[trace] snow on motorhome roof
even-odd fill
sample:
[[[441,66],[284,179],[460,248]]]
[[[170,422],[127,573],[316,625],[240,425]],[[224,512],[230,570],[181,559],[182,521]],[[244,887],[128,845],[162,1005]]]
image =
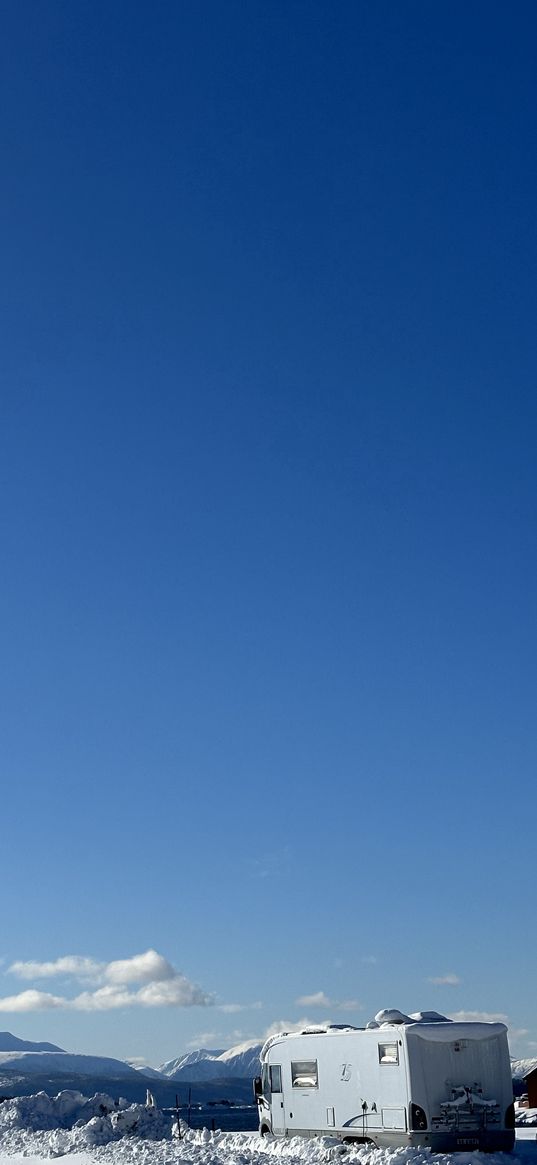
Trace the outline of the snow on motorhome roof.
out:
[[[260,1052],[260,1059],[263,1060],[270,1047],[276,1042],[282,1039],[294,1039],[301,1036],[322,1035],[332,1035],[376,1030],[380,1031],[395,1027],[407,1027],[424,1038],[441,1041],[446,1038],[446,1030],[449,1026],[449,1038],[458,1039],[471,1033],[474,1038],[482,1038],[495,1036],[507,1030],[506,1025],[500,1022],[480,1021],[454,1021],[436,1011],[420,1011],[407,1015],[395,1009],[384,1009],[377,1013],[374,1020],[368,1022],[365,1028],[352,1025],[329,1024],[310,1026],[289,1032],[282,1031],[271,1036],[267,1039]]]
[[[311,1025],[291,1032],[283,1031],[274,1034],[267,1039],[261,1049],[260,1055],[260,1059],[262,1059],[269,1047],[278,1040],[303,1036],[319,1035],[324,1034],[342,1034],[346,1032],[355,1032],[366,1030],[353,1025],[331,1024],[323,1025]]]
[[[416,1022],[425,1023],[451,1022],[448,1018],[442,1014],[435,1011],[419,1011],[407,1015],[395,1009],[385,1009],[378,1012],[368,1026],[387,1024],[408,1024]]]

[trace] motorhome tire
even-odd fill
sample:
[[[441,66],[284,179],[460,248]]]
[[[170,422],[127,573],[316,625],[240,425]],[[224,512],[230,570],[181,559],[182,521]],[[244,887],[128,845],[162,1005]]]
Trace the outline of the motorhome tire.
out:
[[[260,1134],[263,1138],[264,1137],[270,1134],[271,1130],[270,1129],[267,1125],[263,1124],[260,1129]]]

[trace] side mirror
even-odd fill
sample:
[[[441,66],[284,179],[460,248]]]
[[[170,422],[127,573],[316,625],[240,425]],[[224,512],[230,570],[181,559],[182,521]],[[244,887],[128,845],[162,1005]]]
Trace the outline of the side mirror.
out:
[[[260,1076],[254,1077],[253,1086],[254,1096],[256,1100],[262,1096],[262,1080]]]

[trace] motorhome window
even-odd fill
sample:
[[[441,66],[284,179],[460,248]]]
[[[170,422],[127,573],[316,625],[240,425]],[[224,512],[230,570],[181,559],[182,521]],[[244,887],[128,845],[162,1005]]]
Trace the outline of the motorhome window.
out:
[[[379,1060],[380,1064],[399,1064],[398,1046],[397,1043],[378,1044],[379,1052]]]
[[[317,1060],[312,1061],[301,1061],[291,1062],[292,1088],[318,1088],[318,1073]]]
[[[270,1085],[272,1093],[278,1093],[282,1092],[281,1075],[281,1066],[275,1065],[270,1067]]]

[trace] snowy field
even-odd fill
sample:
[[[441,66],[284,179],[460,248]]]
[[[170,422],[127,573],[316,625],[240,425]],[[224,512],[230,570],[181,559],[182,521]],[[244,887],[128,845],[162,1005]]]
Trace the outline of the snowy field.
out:
[[[328,1165],[339,1162],[343,1165],[454,1165],[537,1165],[537,1126],[517,1128],[517,1140],[513,1154],[460,1153],[453,1155],[406,1149],[391,1151],[368,1147],[344,1146],[329,1137],[317,1140],[260,1138],[256,1133],[211,1132],[207,1129],[189,1130],[182,1123],[180,1136],[175,1119],[155,1107],[115,1102],[103,1095],[87,1099],[77,1092],[65,1091],[53,1099],[42,1093],[32,1097],[21,1097],[0,1103],[0,1165],[30,1165],[38,1165],[60,1157],[63,1165],[281,1165]]]

